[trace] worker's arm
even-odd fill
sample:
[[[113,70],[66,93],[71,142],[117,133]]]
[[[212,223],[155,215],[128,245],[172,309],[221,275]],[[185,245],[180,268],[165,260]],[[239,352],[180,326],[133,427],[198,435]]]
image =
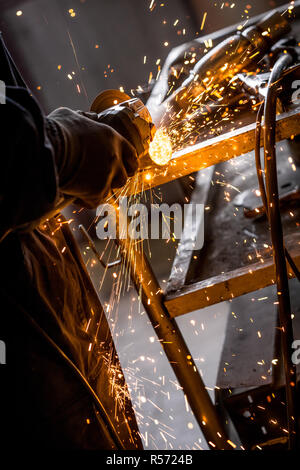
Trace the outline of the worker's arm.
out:
[[[96,207],[111,188],[121,187],[137,168],[136,152],[129,142],[111,128],[81,114],[65,108],[58,109],[47,118],[43,115],[38,104],[27,90],[18,88],[7,88],[7,103],[0,105],[1,164],[0,179],[0,239],[6,233],[27,224],[34,227],[35,222],[54,209],[61,194],[66,194],[74,197],[87,207]]]
[[[92,208],[98,206],[111,188],[119,188],[125,185],[129,176],[133,176],[138,167],[136,150],[125,138],[108,125],[97,122],[97,113],[85,113],[73,111],[67,108],[59,108],[50,114],[46,120],[49,136],[54,148],[58,167],[60,189],[64,194],[75,196],[83,206]]]

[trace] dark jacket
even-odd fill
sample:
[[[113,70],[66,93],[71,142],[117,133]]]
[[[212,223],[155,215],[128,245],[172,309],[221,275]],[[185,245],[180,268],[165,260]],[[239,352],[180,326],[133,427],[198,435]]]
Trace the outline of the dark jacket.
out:
[[[6,104],[0,105],[0,238],[1,279],[0,288],[1,313],[0,326],[0,340],[5,341],[7,352],[6,365],[0,365],[1,383],[1,426],[5,439],[17,448],[26,447],[93,449],[111,449],[120,447],[122,442],[126,449],[142,448],[135,418],[128,392],[106,318],[68,224],[60,214],[39,225],[38,220],[52,211],[59,199],[60,193],[52,134],[50,141],[44,117],[38,104],[25,87],[3,44],[1,44],[0,61],[0,78],[6,82],[7,98]],[[84,380],[91,386],[100,401],[93,397]]]

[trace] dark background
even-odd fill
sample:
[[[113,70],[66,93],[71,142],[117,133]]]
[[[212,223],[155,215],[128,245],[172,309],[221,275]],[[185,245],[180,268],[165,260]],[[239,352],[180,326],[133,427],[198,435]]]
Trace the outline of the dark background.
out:
[[[59,106],[67,106],[76,109],[88,109],[94,97],[103,89],[124,87],[127,93],[139,86],[147,86],[150,71],[156,78],[157,70],[156,60],[161,58],[161,64],[174,46],[240,21],[246,17],[245,8],[249,7],[249,15],[252,16],[286,2],[270,0],[217,1],[209,0],[155,0],[150,11],[151,0],[1,0],[0,5],[0,29],[13,56],[27,83],[39,100],[46,113]],[[201,26],[205,11],[208,14],[202,31]],[[21,16],[15,15],[19,10],[23,11]],[[76,16],[69,15],[72,8]],[[147,57],[145,65],[143,56]],[[67,77],[70,73],[72,80]],[[178,24],[173,24],[178,19]]]

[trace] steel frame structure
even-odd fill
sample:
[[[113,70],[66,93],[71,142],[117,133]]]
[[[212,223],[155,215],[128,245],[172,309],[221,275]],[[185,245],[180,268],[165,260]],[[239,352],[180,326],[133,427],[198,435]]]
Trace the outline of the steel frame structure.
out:
[[[227,438],[225,427],[208,393],[187,346],[177,325],[174,317],[226,300],[251,292],[275,282],[273,258],[263,264],[258,263],[232,271],[198,283],[183,287],[177,292],[165,296],[162,291],[149,263],[138,244],[134,245],[126,239],[117,239],[121,254],[128,264],[133,282],[139,294],[147,314],[170,363],[186,396],[197,421],[211,449],[225,450],[231,450],[237,446]],[[256,122],[237,130],[196,145],[174,155],[172,160],[164,172],[154,167],[145,171],[153,171],[153,177],[150,184],[142,180],[138,189],[135,183],[131,191],[144,190],[181,177],[191,173],[244,154],[253,151],[255,146],[255,130]],[[300,134],[300,108],[296,108],[284,114],[277,116],[276,138],[277,142]],[[299,236],[293,234],[287,244],[292,246],[291,254],[297,267],[300,268],[300,243]],[[289,268],[289,276],[294,276]]]

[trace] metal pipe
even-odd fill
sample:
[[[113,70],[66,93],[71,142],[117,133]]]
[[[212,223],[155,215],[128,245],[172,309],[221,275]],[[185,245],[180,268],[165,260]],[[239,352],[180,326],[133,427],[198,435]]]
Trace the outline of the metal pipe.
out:
[[[188,147],[175,153],[169,163],[166,167],[160,167],[154,166],[140,172],[131,179],[126,188],[126,195],[136,194],[158,186],[211,166],[248,153],[254,150],[255,146],[255,136],[256,122],[250,124],[207,140]],[[300,106],[285,113],[278,115],[276,121],[276,141],[278,142],[300,133]]]
[[[276,269],[276,277],[278,301],[279,316],[281,331],[282,350],[285,376],[286,404],[287,408],[287,422],[289,434],[289,449],[294,448],[297,444],[298,434],[296,385],[297,381],[296,372],[296,366],[292,362],[292,355],[293,331],[287,269],[285,260],[285,256],[282,226],[279,205],[278,186],[275,143],[276,109],[277,92],[279,84],[279,80],[283,72],[292,63],[292,56],[287,53],[280,56],[273,68],[268,84],[268,89],[265,101],[264,112],[265,121],[264,124],[264,144],[266,192],[268,207],[268,217],[271,234],[274,261]]]
[[[133,241],[128,237],[115,239],[120,249],[120,253],[130,269],[131,278],[140,297],[150,321],[180,384],[198,423],[211,449],[220,450],[232,450],[234,445],[230,444],[221,420],[209,395],[188,348],[175,320],[171,318],[163,302],[164,298],[163,293],[145,254],[143,253],[141,241]],[[120,211],[116,210],[117,218]],[[117,225],[119,230],[119,219]]]

